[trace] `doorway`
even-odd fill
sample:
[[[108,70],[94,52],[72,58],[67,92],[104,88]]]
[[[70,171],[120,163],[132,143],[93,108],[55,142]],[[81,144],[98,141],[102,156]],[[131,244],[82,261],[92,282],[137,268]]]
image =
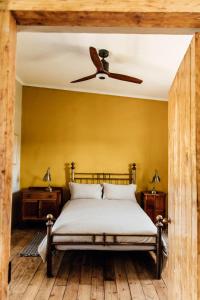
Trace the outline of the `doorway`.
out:
[[[191,279],[188,268],[186,279],[190,278],[191,282],[183,291],[182,298],[178,298],[182,294],[176,285],[176,292],[173,288],[174,281],[171,282],[172,299],[188,299],[187,295],[192,295],[192,299],[198,299],[197,262],[198,239],[197,236],[197,225],[198,183],[198,172],[199,168],[198,153],[198,129],[199,125],[198,118],[198,110],[199,94],[198,90],[199,84],[199,52],[197,51],[199,47],[199,36],[197,33],[190,48],[190,53],[189,64],[191,84],[190,88],[193,101],[191,104],[189,112],[191,118],[185,125],[184,129],[192,128],[192,132],[189,133],[191,143],[182,145],[186,150],[191,149],[190,154],[187,150],[185,156],[188,162],[190,156],[192,159],[187,167],[187,174],[191,176],[181,177],[181,174],[186,173],[181,171],[181,166],[185,166],[184,162],[178,163],[178,169],[181,173],[180,175],[181,181],[174,190],[174,178],[177,168],[171,168],[171,162],[169,166],[170,174],[173,175],[170,188],[171,190],[171,201],[177,197],[177,201],[180,205],[180,196],[183,194],[178,194],[182,187],[189,183],[191,184],[190,194],[187,190],[187,198],[192,199],[192,206],[187,207],[187,211],[193,208],[192,220],[187,220],[194,230],[192,232],[192,247],[186,246],[188,253],[193,253],[193,266],[197,267],[193,270],[195,274]],[[1,59],[3,58],[2,67],[2,82],[4,94],[4,112],[7,117],[1,132],[3,133],[7,132],[7,136],[2,135],[3,146],[0,153],[4,153],[1,166],[2,170],[2,180],[1,184],[2,198],[3,203],[1,211],[2,226],[1,235],[2,242],[1,247],[2,254],[1,261],[1,276],[3,287],[1,290],[6,300],[6,279],[9,248],[8,244],[10,235],[8,226],[10,218],[10,191],[11,165],[12,149],[11,145],[13,144],[12,133],[14,86],[15,72],[13,62],[15,55],[15,23],[11,16],[9,11],[1,13],[3,17],[1,20],[8,30],[4,31],[3,40],[4,47],[0,48]],[[187,235],[185,231],[183,236],[181,229],[181,220],[183,220],[180,211],[183,212],[183,207],[172,221],[179,224],[176,234],[179,234],[177,248],[180,248],[182,237],[184,241]],[[174,263],[179,263],[180,271],[182,266],[182,260],[188,265],[191,265],[191,261],[185,259],[180,252],[175,257]],[[178,119],[171,116],[171,109],[169,113],[170,120],[174,125],[174,120],[177,120],[173,128],[175,132],[181,127]],[[172,162],[177,162],[177,157],[181,152],[183,148],[177,147],[173,148],[178,150],[172,153]],[[179,140],[182,141],[183,134],[187,141],[185,130],[180,132]],[[21,14],[21,19],[25,20],[24,15],[29,20],[30,14],[29,10],[29,16],[25,14]],[[171,141],[177,141],[176,135],[172,138],[170,135]],[[189,73],[186,65],[184,75]],[[182,80],[184,76],[178,75],[178,80]],[[174,269],[172,268],[172,277],[174,280]],[[187,106],[183,106],[186,112],[188,112]],[[20,23],[20,18],[18,13],[18,23]],[[179,106],[179,111],[182,110],[182,106]],[[178,114],[177,109],[172,111],[176,111],[176,117]],[[182,280],[182,288],[185,286]],[[186,23],[181,26],[186,26],[187,22]],[[173,100],[175,98],[172,92]],[[171,157],[171,151],[168,156]],[[171,22],[169,17],[168,22]],[[177,101],[175,105],[177,108]],[[190,18],[190,21],[194,19]]]

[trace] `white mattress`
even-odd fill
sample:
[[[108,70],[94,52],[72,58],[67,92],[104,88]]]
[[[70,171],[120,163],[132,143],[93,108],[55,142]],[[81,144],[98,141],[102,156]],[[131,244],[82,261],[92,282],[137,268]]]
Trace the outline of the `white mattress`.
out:
[[[151,220],[138,204],[136,201],[130,200],[107,200],[85,199],[80,199],[76,200],[71,200],[66,203],[60,215],[53,226],[53,233],[79,233],[104,234],[102,233],[111,234],[127,234],[134,235],[132,234],[154,235],[157,231],[156,227]],[[81,249],[108,250],[153,250],[152,246],[127,245],[123,246],[105,245],[107,246],[99,245],[83,245],[79,246],[75,245],[55,246],[58,250]],[[137,237],[125,236],[123,237],[117,237],[117,240],[121,242],[131,242],[150,243],[155,242],[155,237]],[[84,241],[86,242],[91,241],[91,237],[87,236],[81,237],[58,236],[54,237],[54,241],[73,241],[77,242]],[[38,251],[43,260],[45,260],[46,254],[46,236],[39,246]],[[112,237],[108,237],[106,241],[112,241]],[[102,237],[99,237],[95,240],[102,241]]]

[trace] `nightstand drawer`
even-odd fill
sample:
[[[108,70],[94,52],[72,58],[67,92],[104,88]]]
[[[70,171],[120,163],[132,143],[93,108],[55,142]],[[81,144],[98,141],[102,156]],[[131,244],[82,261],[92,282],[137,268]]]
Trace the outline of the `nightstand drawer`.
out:
[[[153,202],[154,204],[155,200],[155,196],[151,194],[147,194],[149,195],[145,194],[144,197],[145,200],[148,200],[148,202]]]
[[[31,200],[29,199],[38,200],[56,200],[57,198],[57,193],[55,192],[40,192],[42,193],[38,192],[34,192],[36,193],[24,193],[23,195],[23,199],[26,200]]]

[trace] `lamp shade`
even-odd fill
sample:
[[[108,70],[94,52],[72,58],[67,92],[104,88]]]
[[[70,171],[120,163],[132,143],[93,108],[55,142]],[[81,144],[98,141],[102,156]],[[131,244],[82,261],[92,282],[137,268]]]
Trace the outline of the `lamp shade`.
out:
[[[155,174],[152,179],[151,183],[159,183],[161,180],[159,174],[158,176],[158,172],[159,171],[155,170]]]
[[[48,168],[43,178],[43,181],[50,182],[51,180],[50,168],[48,166]]]

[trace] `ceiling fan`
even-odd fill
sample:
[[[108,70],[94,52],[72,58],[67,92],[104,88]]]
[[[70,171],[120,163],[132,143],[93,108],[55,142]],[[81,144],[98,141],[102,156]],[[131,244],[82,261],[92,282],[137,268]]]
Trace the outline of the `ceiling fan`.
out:
[[[103,80],[109,77],[114,79],[131,82],[132,83],[141,84],[143,81],[140,79],[133,77],[125,75],[114,73],[109,72],[109,63],[104,59],[107,58],[109,55],[109,51],[105,49],[100,49],[98,54],[96,48],[92,47],[90,47],[89,50],[91,59],[97,70],[97,72],[91,75],[72,81],[70,82],[73,83],[89,80],[95,78],[95,77],[100,79]]]

